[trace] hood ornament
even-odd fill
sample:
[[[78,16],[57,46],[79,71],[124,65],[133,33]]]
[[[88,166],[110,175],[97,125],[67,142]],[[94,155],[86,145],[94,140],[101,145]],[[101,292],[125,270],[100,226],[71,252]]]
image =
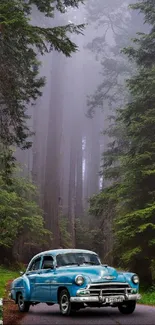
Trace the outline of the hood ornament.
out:
[[[107,276],[109,275],[101,277],[107,280],[111,280],[116,279],[116,276],[109,276],[111,275]]]

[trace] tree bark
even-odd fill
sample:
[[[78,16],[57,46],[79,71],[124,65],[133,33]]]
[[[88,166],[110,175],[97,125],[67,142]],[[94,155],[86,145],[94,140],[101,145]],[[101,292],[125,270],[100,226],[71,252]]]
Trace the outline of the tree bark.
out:
[[[62,122],[62,92],[63,88],[61,82],[61,75],[63,71],[63,63],[62,56],[55,52],[53,55],[52,73],[51,96],[49,114],[48,133],[47,138],[46,157],[45,174],[44,197],[44,204],[45,222],[47,227],[53,234],[53,247],[59,247],[60,243],[59,222],[59,211],[60,189],[60,166],[61,144]]]

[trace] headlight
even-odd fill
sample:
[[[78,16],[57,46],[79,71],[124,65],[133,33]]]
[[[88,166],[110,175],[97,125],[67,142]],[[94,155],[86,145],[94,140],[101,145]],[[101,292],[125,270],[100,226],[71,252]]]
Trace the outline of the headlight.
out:
[[[135,284],[139,284],[139,277],[137,275],[133,275],[132,278],[132,282]]]
[[[83,285],[84,281],[84,277],[82,275],[78,275],[77,277],[76,275],[75,282],[76,284],[80,286]]]

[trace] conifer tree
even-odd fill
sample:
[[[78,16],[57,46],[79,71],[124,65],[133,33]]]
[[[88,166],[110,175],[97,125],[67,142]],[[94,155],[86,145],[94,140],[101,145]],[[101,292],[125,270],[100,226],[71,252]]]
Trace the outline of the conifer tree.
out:
[[[155,12],[155,5],[154,1],[145,0],[131,6],[144,14],[145,23],[149,24],[151,28],[149,34],[140,33],[134,41],[136,45],[124,50],[131,60],[137,64],[137,70],[135,76],[128,81],[128,86],[131,96],[131,101],[120,114],[120,120],[125,127],[129,145],[126,151],[120,156],[121,170],[121,185],[119,189],[118,216],[116,220],[116,225],[117,239],[119,255],[124,265],[131,268],[140,273],[142,280],[148,283],[152,283],[152,269],[155,259],[155,108],[154,104],[155,100],[155,68],[154,59],[155,47],[154,43],[155,35],[154,31],[155,21],[154,10]]]
[[[71,56],[71,54],[77,50],[77,46],[69,38],[69,33],[81,33],[84,27],[83,25],[77,26],[73,24],[68,24],[65,26],[50,27],[46,28],[33,25],[30,18],[32,13],[32,9],[36,6],[38,11],[48,17],[54,17],[56,12],[65,13],[68,6],[77,7],[83,0],[6,0],[0,0],[0,142],[6,146],[14,144],[26,148],[32,144],[26,140],[31,133],[27,126],[27,105],[36,99],[41,93],[41,89],[44,84],[45,80],[38,76],[39,68],[39,63],[37,59],[38,54],[43,55],[53,50],[60,52],[67,56]]]
[[[97,216],[102,215],[102,220],[107,217],[105,206],[114,197],[114,231],[115,247],[114,254],[117,265],[122,266],[139,274],[142,281],[148,284],[152,284],[154,280],[155,250],[155,108],[154,104],[155,100],[155,64],[154,60],[155,52],[155,18],[154,14],[155,10],[155,3],[151,0],[143,0],[131,6],[132,9],[140,11],[144,16],[144,21],[149,27],[149,33],[137,33],[133,46],[124,49],[123,51],[128,57],[131,62],[136,67],[134,75],[127,81],[127,85],[130,96],[128,103],[124,108],[117,111],[115,123],[115,127],[108,131],[112,139],[107,151],[104,154],[104,174],[107,179],[112,180],[112,187],[102,191],[101,195],[91,200],[91,211]]]

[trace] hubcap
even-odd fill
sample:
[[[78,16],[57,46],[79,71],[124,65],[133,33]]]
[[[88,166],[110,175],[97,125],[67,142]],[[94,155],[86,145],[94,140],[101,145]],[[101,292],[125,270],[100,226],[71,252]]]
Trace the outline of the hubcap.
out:
[[[20,308],[22,309],[24,306],[24,300],[22,295],[20,294],[18,297],[18,303]]]
[[[123,309],[124,308],[127,308],[129,306],[126,304],[122,304]]]
[[[66,313],[68,309],[69,305],[69,300],[67,295],[63,295],[61,299],[61,308],[63,313]]]

